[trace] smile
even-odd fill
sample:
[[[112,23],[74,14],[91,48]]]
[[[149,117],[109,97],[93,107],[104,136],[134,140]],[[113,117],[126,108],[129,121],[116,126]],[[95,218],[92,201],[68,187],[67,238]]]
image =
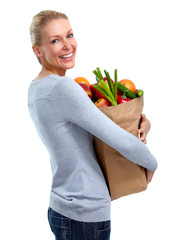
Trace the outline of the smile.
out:
[[[62,56],[59,57],[61,58],[69,58],[73,56],[73,53],[70,53],[70,54]]]

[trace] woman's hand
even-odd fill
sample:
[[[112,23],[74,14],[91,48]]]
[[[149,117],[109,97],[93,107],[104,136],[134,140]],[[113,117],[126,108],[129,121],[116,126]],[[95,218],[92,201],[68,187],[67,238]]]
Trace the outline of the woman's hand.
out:
[[[141,114],[140,125],[140,129],[138,130],[139,138],[142,142],[146,144],[147,142],[146,138],[151,126],[150,121],[147,119],[145,114]],[[147,169],[145,170],[146,176],[147,185],[151,182],[154,174],[154,172]]]
[[[147,185],[151,182],[154,174],[155,173],[147,169],[146,170],[146,175]]]
[[[151,126],[150,121],[147,119],[145,114],[141,114],[140,125],[140,129],[138,131],[139,138],[142,142],[146,144],[147,142],[146,138]]]

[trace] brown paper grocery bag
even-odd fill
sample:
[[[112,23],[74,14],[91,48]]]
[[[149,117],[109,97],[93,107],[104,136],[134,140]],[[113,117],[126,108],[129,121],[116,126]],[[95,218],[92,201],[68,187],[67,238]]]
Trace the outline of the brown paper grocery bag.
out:
[[[124,157],[118,152],[103,142],[99,138],[94,137],[94,145],[96,153],[100,162],[101,167],[103,171],[111,196],[111,200],[114,200],[123,196],[143,191],[147,189],[145,170],[144,168],[135,164]],[[143,96],[142,96],[125,103],[120,104],[116,106],[106,107],[100,107],[99,109],[110,118],[117,124],[124,129],[137,137],[138,124],[142,111],[144,103]]]

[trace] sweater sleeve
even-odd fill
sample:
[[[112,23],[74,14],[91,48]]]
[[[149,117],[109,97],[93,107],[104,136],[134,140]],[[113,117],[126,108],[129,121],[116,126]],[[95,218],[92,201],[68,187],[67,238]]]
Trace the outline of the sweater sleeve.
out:
[[[147,146],[136,137],[126,131],[116,124],[108,117],[97,108],[87,95],[85,91],[71,78],[65,77],[55,86],[56,94],[54,93],[53,99],[56,98],[56,108],[59,113],[60,118],[66,121],[70,121],[84,129],[104,142],[116,150],[125,157],[129,160],[154,172],[157,168],[157,162],[155,158],[149,150]]]

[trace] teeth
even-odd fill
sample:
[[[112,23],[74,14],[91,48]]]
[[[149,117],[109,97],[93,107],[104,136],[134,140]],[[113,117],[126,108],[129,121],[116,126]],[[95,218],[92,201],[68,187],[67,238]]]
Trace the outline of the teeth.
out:
[[[69,54],[64,56],[61,56],[61,58],[67,58],[72,56],[74,54],[72,53]]]

